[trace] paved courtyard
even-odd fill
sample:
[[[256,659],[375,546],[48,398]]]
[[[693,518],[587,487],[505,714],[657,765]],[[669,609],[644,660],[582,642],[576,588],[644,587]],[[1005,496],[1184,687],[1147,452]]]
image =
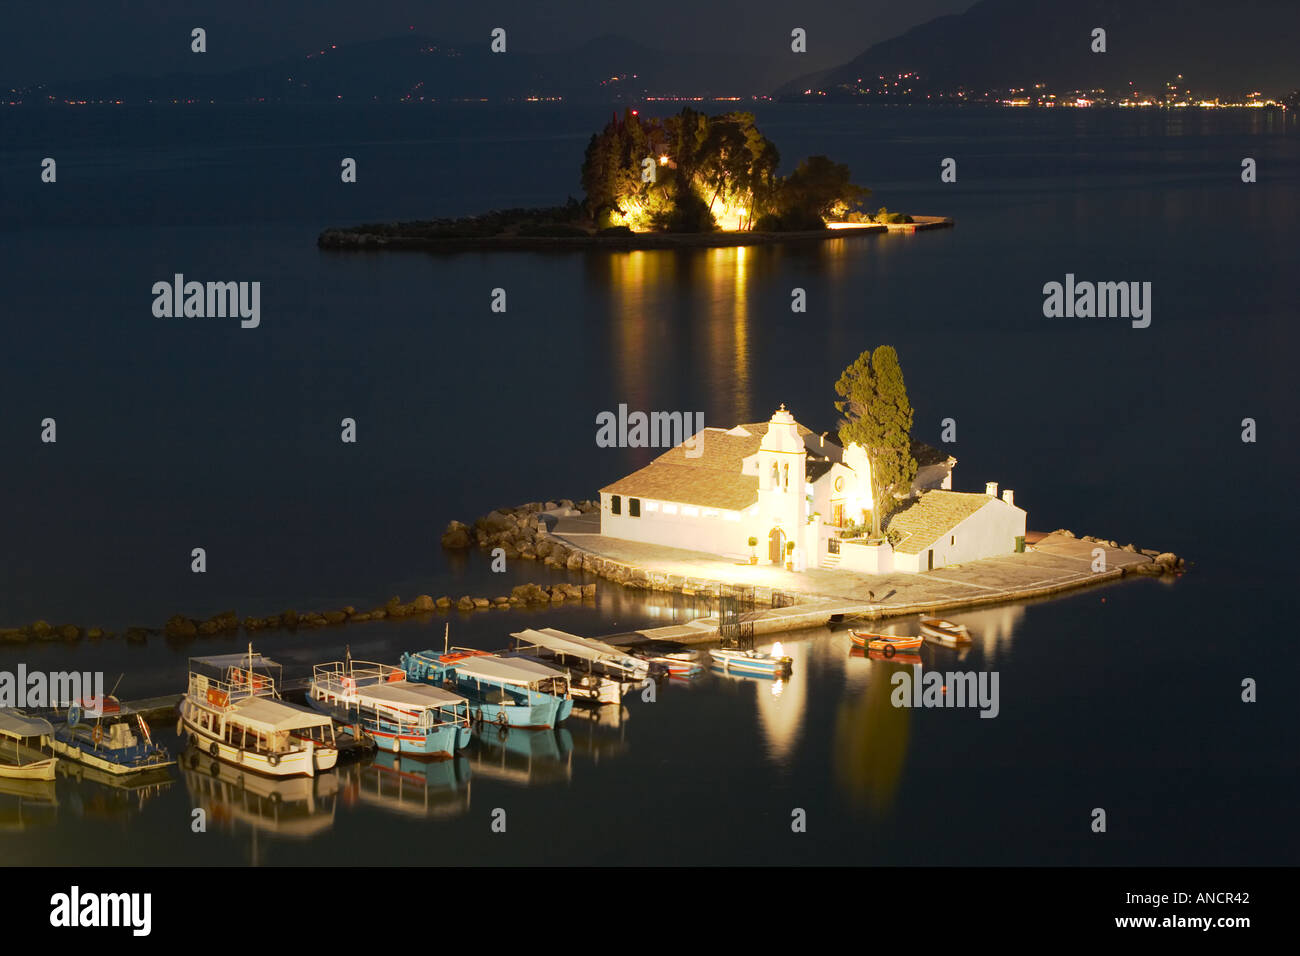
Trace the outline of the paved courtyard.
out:
[[[1060,535],[1048,535],[1021,554],[1009,554],[917,574],[900,573],[873,575],[844,570],[812,569],[794,573],[770,564],[737,563],[710,554],[600,536],[598,514],[562,519],[552,531],[569,545],[632,567],[704,581],[774,589],[804,596],[799,607],[783,609],[787,615],[813,611],[812,601],[819,610],[841,606],[877,617],[1043,595],[1119,577],[1122,568],[1152,561],[1147,555],[1105,547],[1106,571],[1093,572],[1093,550],[1101,545]]]

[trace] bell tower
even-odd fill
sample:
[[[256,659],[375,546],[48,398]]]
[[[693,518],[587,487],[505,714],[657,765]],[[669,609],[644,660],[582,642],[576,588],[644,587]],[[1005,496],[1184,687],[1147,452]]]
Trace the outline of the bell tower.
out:
[[[759,484],[758,497],[759,519],[768,538],[769,559],[775,563],[783,563],[785,543],[788,539],[799,543],[806,518],[805,475],[806,450],[793,415],[782,405],[771,418],[768,429],[760,444],[757,455]]]

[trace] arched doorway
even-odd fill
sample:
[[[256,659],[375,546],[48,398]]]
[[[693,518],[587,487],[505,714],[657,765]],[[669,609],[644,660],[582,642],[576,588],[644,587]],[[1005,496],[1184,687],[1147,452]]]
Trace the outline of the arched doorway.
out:
[[[785,536],[780,528],[773,528],[769,535],[769,559],[771,563],[778,565],[783,563],[783,555],[785,544]]]

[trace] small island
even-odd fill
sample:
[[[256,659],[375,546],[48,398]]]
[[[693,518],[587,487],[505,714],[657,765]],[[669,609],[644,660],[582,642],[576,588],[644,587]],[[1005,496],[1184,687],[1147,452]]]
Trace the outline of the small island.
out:
[[[950,217],[904,215],[881,206],[874,214],[862,209],[872,190],[853,183],[848,166],[819,155],[802,160],[788,176],[776,173],[781,159],[775,144],[759,131],[750,112],[728,112],[713,117],[688,108],[665,119],[641,117],[636,109],[628,109],[589,140],[580,175],[586,199],[552,207],[500,210],[473,217],[370,224],[324,230],[317,239],[319,247],[331,249],[419,248],[437,250],[608,247],[617,249],[747,245],[818,240],[893,231],[908,232],[953,226]]]

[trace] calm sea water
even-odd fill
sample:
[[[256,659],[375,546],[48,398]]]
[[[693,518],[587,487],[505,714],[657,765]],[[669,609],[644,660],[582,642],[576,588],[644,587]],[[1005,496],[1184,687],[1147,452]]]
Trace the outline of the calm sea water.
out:
[[[704,412],[710,425],[766,419],[780,402],[815,430],[835,426],[833,381],[862,349],[889,342],[900,352],[921,438],[937,442],[942,418],[957,419],[956,488],[1012,487],[1035,529],[1065,528],[1185,554],[1194,571],[1176,582],[1143,580],[964,616],[977,637],[968,653],[926,648],[925,667],[999,672],[1001,714],[891,708],[888,665],[852,657],[844,634],[801,632],[784,642],[797,664],[788,685],[713,676],[628,702],[622,718],[482,742],[463,765],[352,767],[303,789],[211,776],[206,761],[147,797],[60,780],[56,808],[1,791],[3,860],[12,863],[1042,863],[1046,864],[1295,863],[1300,856],[1291,679],[1298,657],[1284,622],[1293,614],[1294,330],[1300,128],[1282,115],[759,108],[759,120],[786,160],[826,152],[875,190],[870,205],[957,218],[955,230],[780,248],[567,254],[337,254],[315,248],[322,227],[554,203],[579,192],[577,168],[600,109],[336,108],[3,110],[0,114],[0,308],[0,627],[41,619],[118,628],[233,608],[243,615],[381,603],[393,594],[493,594],[556,575],[525,562],[496,576],[479,554],[448,556],[437,543],[446,521],[537,498],[587,497],[652,454],[595,447],[595,413],[618,407]],[[457,642],[498,648],[512,629],[547,624],[591,635],[689,618],[690,600],[624,594],[602,584],[596,606],[379,623],[258,640],[293,673],[341,653],[381,659],[440,643],[446,619]],[[128,698],[182,690],[186,654],[241,646],[232,640],[0,648],[0,667],[102,668]],[[263,323],[153,318],[151,285],[178,272],[197,280],[261,280]],[[1153,283],[1152,327],[1137,331],[1121,320],[1043,318],[1041,287],[1065,277]],[[209,833],[189,833],[190,810],[209,807]],[[359,183],[338,182],[342,157],[358,159]],[[807,289],[809,313],[789,312],[791,288]],[[339,442],[341,418],[357,419],[359,443]],[[42,157],[58,160],[58,183],[39,183]],[[958,159],[958,183],[939,183],[942,158]],[[1239,182],[1244,156],[1258,160],[1259,183]],[[208,573],[190,573],[190,550],[207,549]],[[1259,680],[1259,703],[1239,701],[1245,677]],[[57,419],[58,444],[39,442],[43,418]],[[508,290],[507,314],[488,311],[495,287]],[[1241,443],[1242,418],[1257,419],[1259,442]],[[1094,807],[1107,809],[1108,833],[1089,831]],[[507,810],[507,835],[490,832],[493,809]],[[790,832],[794,809],[807,811],[807,833]]]

